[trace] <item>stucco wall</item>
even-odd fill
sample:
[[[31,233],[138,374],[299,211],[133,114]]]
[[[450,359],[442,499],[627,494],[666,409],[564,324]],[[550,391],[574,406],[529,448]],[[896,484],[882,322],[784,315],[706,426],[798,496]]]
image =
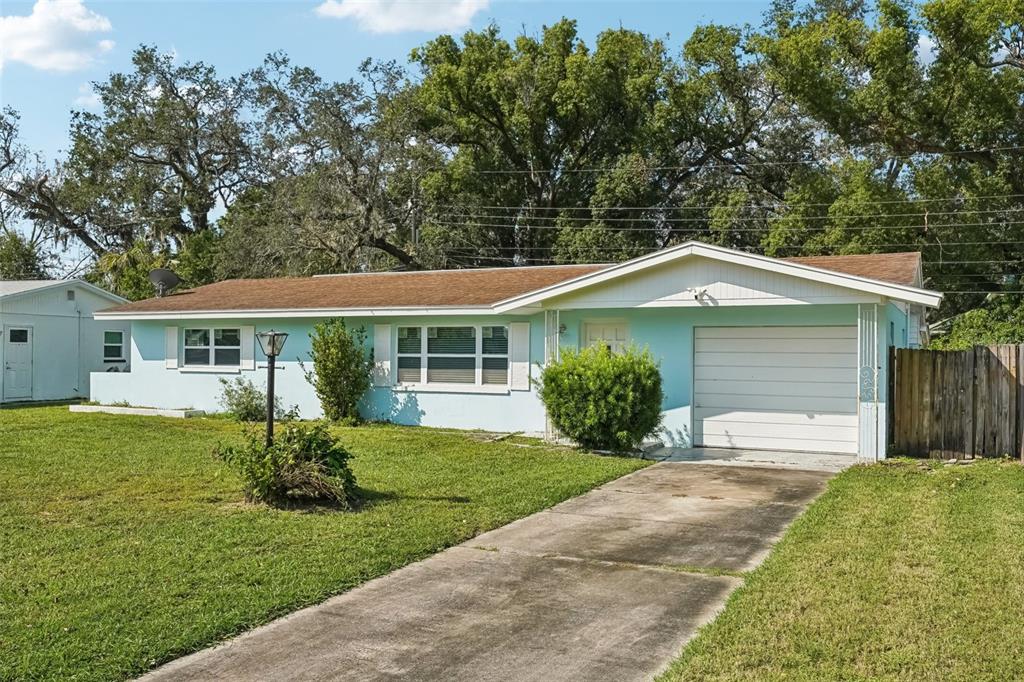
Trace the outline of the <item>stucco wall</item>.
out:
[[[661,366],[665,395],[664,441],[683,446],[691,443],[693,326],[788,325],[809,326],[857,324],[857,305],[832,305],[777,306],[683,309],[599,309],[561,312],[560,319],[565,326],[561,346],[577,347],[586,320],[626,318],[633,342],[648,347]],[[132,371],[130,375],[94,375],[92,399],[107,403],[125,400],[134,405],[173,408],[191,408],[219,411],[220,377],[246,376],[263,387],[265,379],[264,358],[256,347],[257,370],[225,373],[192,372],[164,367],[164,329],[169,323],[161,321],[146,321],[133,324],[132,343]],[[361,409],[366,417],[403,423],[457,428],[541,432],[545,426],[544,411],[534,389],[498,395],[393,391],[384,387],[373,387]],[[290,333],[276,378],[277,390],[287,406],[296,405],[304,417],[320,417],[321,409],[297,362],[301,359],[309,363],[309,332],[314,321],[289,319],[251,320],[204,320],[178,326],[255,326],[258,331],[272,327]],[[479,324],[528,320],[531,324],[531,373],[535,378],[544,350],[544,323],[542,314],[530,317],[372,318],[347,318],[350,327],[365,326],[372,344],[372,324],[412,325]]]
[[[130,375],[94,375],[92,399],[104,403],[126,401],[134,405],[168,408],[191,408],[220,412],[221,378],[246,377],[261,387],[265,386],[265,358],[257,345],[255,349],[257,369],[245,371],[199,372],[181,368],[167,370],[164,360],[165,327],[235,327],[251,324],[258,331],[273,328],[290,334],[282,356],[278,358],[275,387],[286,407],[297,406],[303,418],[322,417],[322,411],[314,391],[306,380],[299,363],[303,362],[312,370],[309,335],[316,320],[288,319],[213,319],[176,323],[161,321],[136,321],[132,327],[132,371]],[[427,391],[395,391],[385,387],[373,387],[364,399],[360,409],[365,417],[411,424],[454,428],[540,432],[544,430],[544,412],[534,390],[495,395],[468,393],[438,393]],[[374,324],[386,324],[399,325],[493,324],[514,321],[530,321],[531,374],[536,377],[537,369],[534,363],[542,360],[544,330],[543,315],[529,317],[457,317],[345,318],[349,328],[365,327],[367,334],[367,353],[372,342]]]
[[[586,320],[622,318],[628,320],[631,339],[639,346],[647,346],[655,358],[660,362],[665,396],[663,407],[665,413],[662,438],[666,443],[678,446],[692,445],[691,416],[693,373],[693,326],[734,326],[793,325],[800,326],[855,325],[857,317],[857,305],[821,305],[817,306],[776,306],[712,308],[661,309],[565,311],[561,313],[561,322],[567,326],[562,345],[577,346]]]

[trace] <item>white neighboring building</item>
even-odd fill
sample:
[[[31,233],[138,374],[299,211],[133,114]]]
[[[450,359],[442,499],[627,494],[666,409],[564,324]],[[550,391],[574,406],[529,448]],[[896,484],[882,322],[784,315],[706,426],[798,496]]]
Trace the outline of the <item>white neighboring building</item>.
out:
[[[90,391],[89,380],[91,372],[128,371],[130,323],[111,320],[97,321],[92,318],[96,311],[124,302],[123,298],[81,280],[61,280],[0,281],[0,371],[0,402],[36,401],[88,398]]]

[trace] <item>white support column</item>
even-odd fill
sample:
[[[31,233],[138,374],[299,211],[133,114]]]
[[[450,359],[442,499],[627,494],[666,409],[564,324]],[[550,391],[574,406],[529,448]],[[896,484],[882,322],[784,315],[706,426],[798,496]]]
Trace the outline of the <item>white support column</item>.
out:
[[[884,405],[884,400],[879,400],[880,382],[880,348],[879,329],[880,306],[876,304],[858,304],[858,457],[867,461],[876,461],[885,457],[884,414],[880,419],[880,410]]]
[[[555,361],[559,358],[560,326],[559,310],[546,310],[544,317],[545,322],[544,351],[543,363],[547,365],[550,361]],[[560,434],[545,414],[545,439],[551,441],[559,440]]]
[[[545,342],[544,363],[559,359],[559,340],[560,316],[558,310],[545,310]]]

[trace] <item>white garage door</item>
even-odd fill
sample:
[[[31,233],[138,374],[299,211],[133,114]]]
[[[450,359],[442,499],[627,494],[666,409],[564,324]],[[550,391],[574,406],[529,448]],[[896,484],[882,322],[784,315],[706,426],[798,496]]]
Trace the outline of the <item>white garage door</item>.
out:
[[[694,443],[708,447],[774,449],[857,454],[857,337],[856,326],[844,327],[695,327],[694,370]]]

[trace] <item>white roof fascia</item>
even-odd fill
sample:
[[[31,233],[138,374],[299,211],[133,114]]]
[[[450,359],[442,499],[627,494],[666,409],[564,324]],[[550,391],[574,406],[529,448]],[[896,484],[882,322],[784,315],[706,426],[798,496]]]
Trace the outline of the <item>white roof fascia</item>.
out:
[[[491,306],[449,308],[436,307],[309,309],[274,309],[181,311],[125,312],[105,312],[101,311],[94,313],[94,319],[149,320],[180,320],[203,319],[288,318],[314,318],[347,316],[358,317],[445,316],[492,315],[496,313]]]
[[[507,299],[494,304],[495,312],[504,312],[539,303],[544,300],[558,296],[693,255],[700,256],[842,287],[934,307],[938,306],[942,298],[941,293],[904,285],[894,284],[820,268],[691,241],[665,250],[643,256],[629,261],[532,292]]]
[[[8,300],[27,295],[34,294],[52,289],[70,285],[80,287],[116,303],[127,303],[128,299],[124,298],[78,278],[73,279],[59,280],[40,286],[0,296],[0,298]]]

